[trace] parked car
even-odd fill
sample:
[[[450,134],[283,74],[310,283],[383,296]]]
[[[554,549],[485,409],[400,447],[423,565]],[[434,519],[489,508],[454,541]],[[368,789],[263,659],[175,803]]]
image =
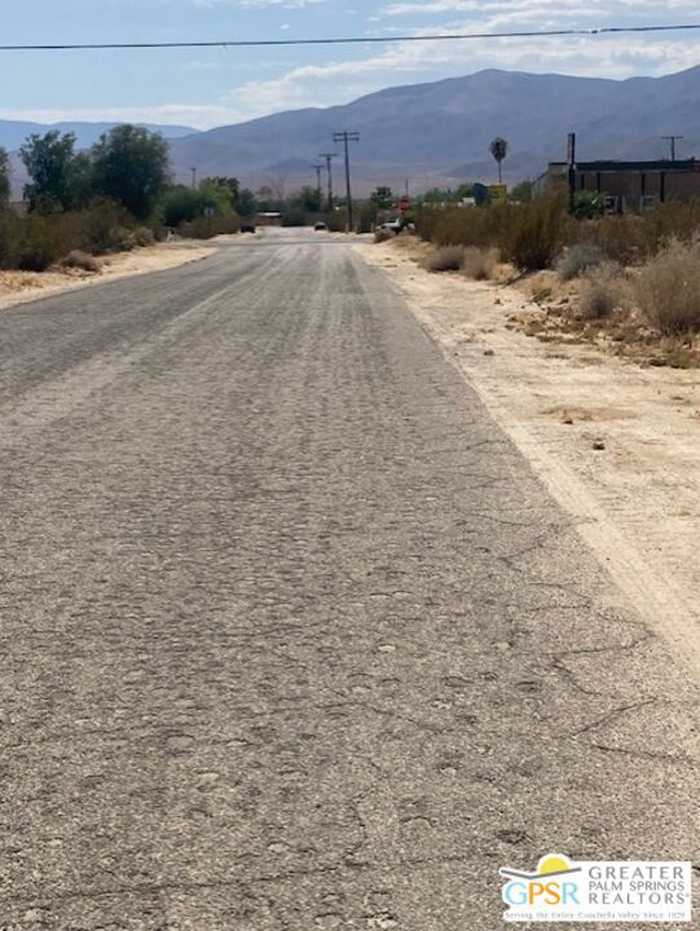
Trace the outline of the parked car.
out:
[[[255,225],[251,224],[242,224],[240,228],[240,233],[255,233],[256,229]]]
[[[328,228],[326,223],[320,221],[315,224],[314,229],[316,231],[326,231]]]
[[[389,231],[396,233],[400,232],[403,226],[403,223],[401,219],[393,219],[395,220],[388,221],[381,224],[380,228]]]

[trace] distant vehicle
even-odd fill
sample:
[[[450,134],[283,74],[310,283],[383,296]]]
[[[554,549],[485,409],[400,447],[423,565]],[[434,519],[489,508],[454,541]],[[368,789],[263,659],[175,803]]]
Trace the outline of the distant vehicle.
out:
[[[380,225],[380,228],[384,230],[391,231],[396,233],[400,232],[403,227],[403,221],[400,219],[395,219],[390,221],[385,222]]]
[[[251,224],[242,224],[240,228],[240,233],[255,233],[256,229],[255,225]]]
[[[328,228],[326,223],[320,221],[315,224],[314,229],[316,231],[326,231]]]

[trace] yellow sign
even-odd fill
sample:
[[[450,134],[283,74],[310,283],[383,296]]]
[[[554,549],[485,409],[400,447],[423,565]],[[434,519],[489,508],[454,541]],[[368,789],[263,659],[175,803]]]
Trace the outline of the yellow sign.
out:
[[[488,186],[490,197],[492,202],[503,202],[507,201],[507,184],[494,184]]]

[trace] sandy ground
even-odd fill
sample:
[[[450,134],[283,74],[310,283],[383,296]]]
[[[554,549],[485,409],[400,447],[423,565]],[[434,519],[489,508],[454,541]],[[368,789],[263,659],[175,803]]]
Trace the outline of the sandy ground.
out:
[[[162,270],[205,258],[216,250],[210,245],[203,245],[201,241],[186,241],[163,243],[126,253],[120,253],[101,260],[101,269],[99,273],[91,273],[70,269],[64,271],[52,270],[42,273],[10,271],[0,271],[0,310],[68,290],[110,280]]]
[[[457,274],[430,274],[417,265],[416,258],[425,252],[425,245],[409,239],[356,246],[367,261],[381,267],[401,290],[421,323],[478,392],[497,421],[505,428],[553,494],[578,523],[580,532],[648,623],[667,640],[687,668],[700,679],[700,559],[697,552],[700,535],[700,377],[699,371],[642,367],[608,355],[578,341],[544,343],[507,327],[508,316],[527,308],[527,298],[517,288],[471,281]]]

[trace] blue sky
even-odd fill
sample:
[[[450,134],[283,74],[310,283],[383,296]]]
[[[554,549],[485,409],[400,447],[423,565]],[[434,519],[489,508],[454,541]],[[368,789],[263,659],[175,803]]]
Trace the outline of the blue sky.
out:
[[[700,34],[662,35],[536,40],[511,40],[305,48],[102,52],[0,53],[2,96],[0,118],[51,121],[66,119],[154,121],[206,128],[296,107],[337,105],[386,86],[413,83],[470,73],[488,67],[614,77],[663,74],[700,64]],[[560,0],[555,4],[543,0],[201,0],[30,0],[22,4],[9,4],[3,16],[3,43],[212,40],[216,39],[310,37],[349,35],[384,36],[472,30],[487,31],[700,21],[696,2],[677,0],[665,3],[636,0]]]

